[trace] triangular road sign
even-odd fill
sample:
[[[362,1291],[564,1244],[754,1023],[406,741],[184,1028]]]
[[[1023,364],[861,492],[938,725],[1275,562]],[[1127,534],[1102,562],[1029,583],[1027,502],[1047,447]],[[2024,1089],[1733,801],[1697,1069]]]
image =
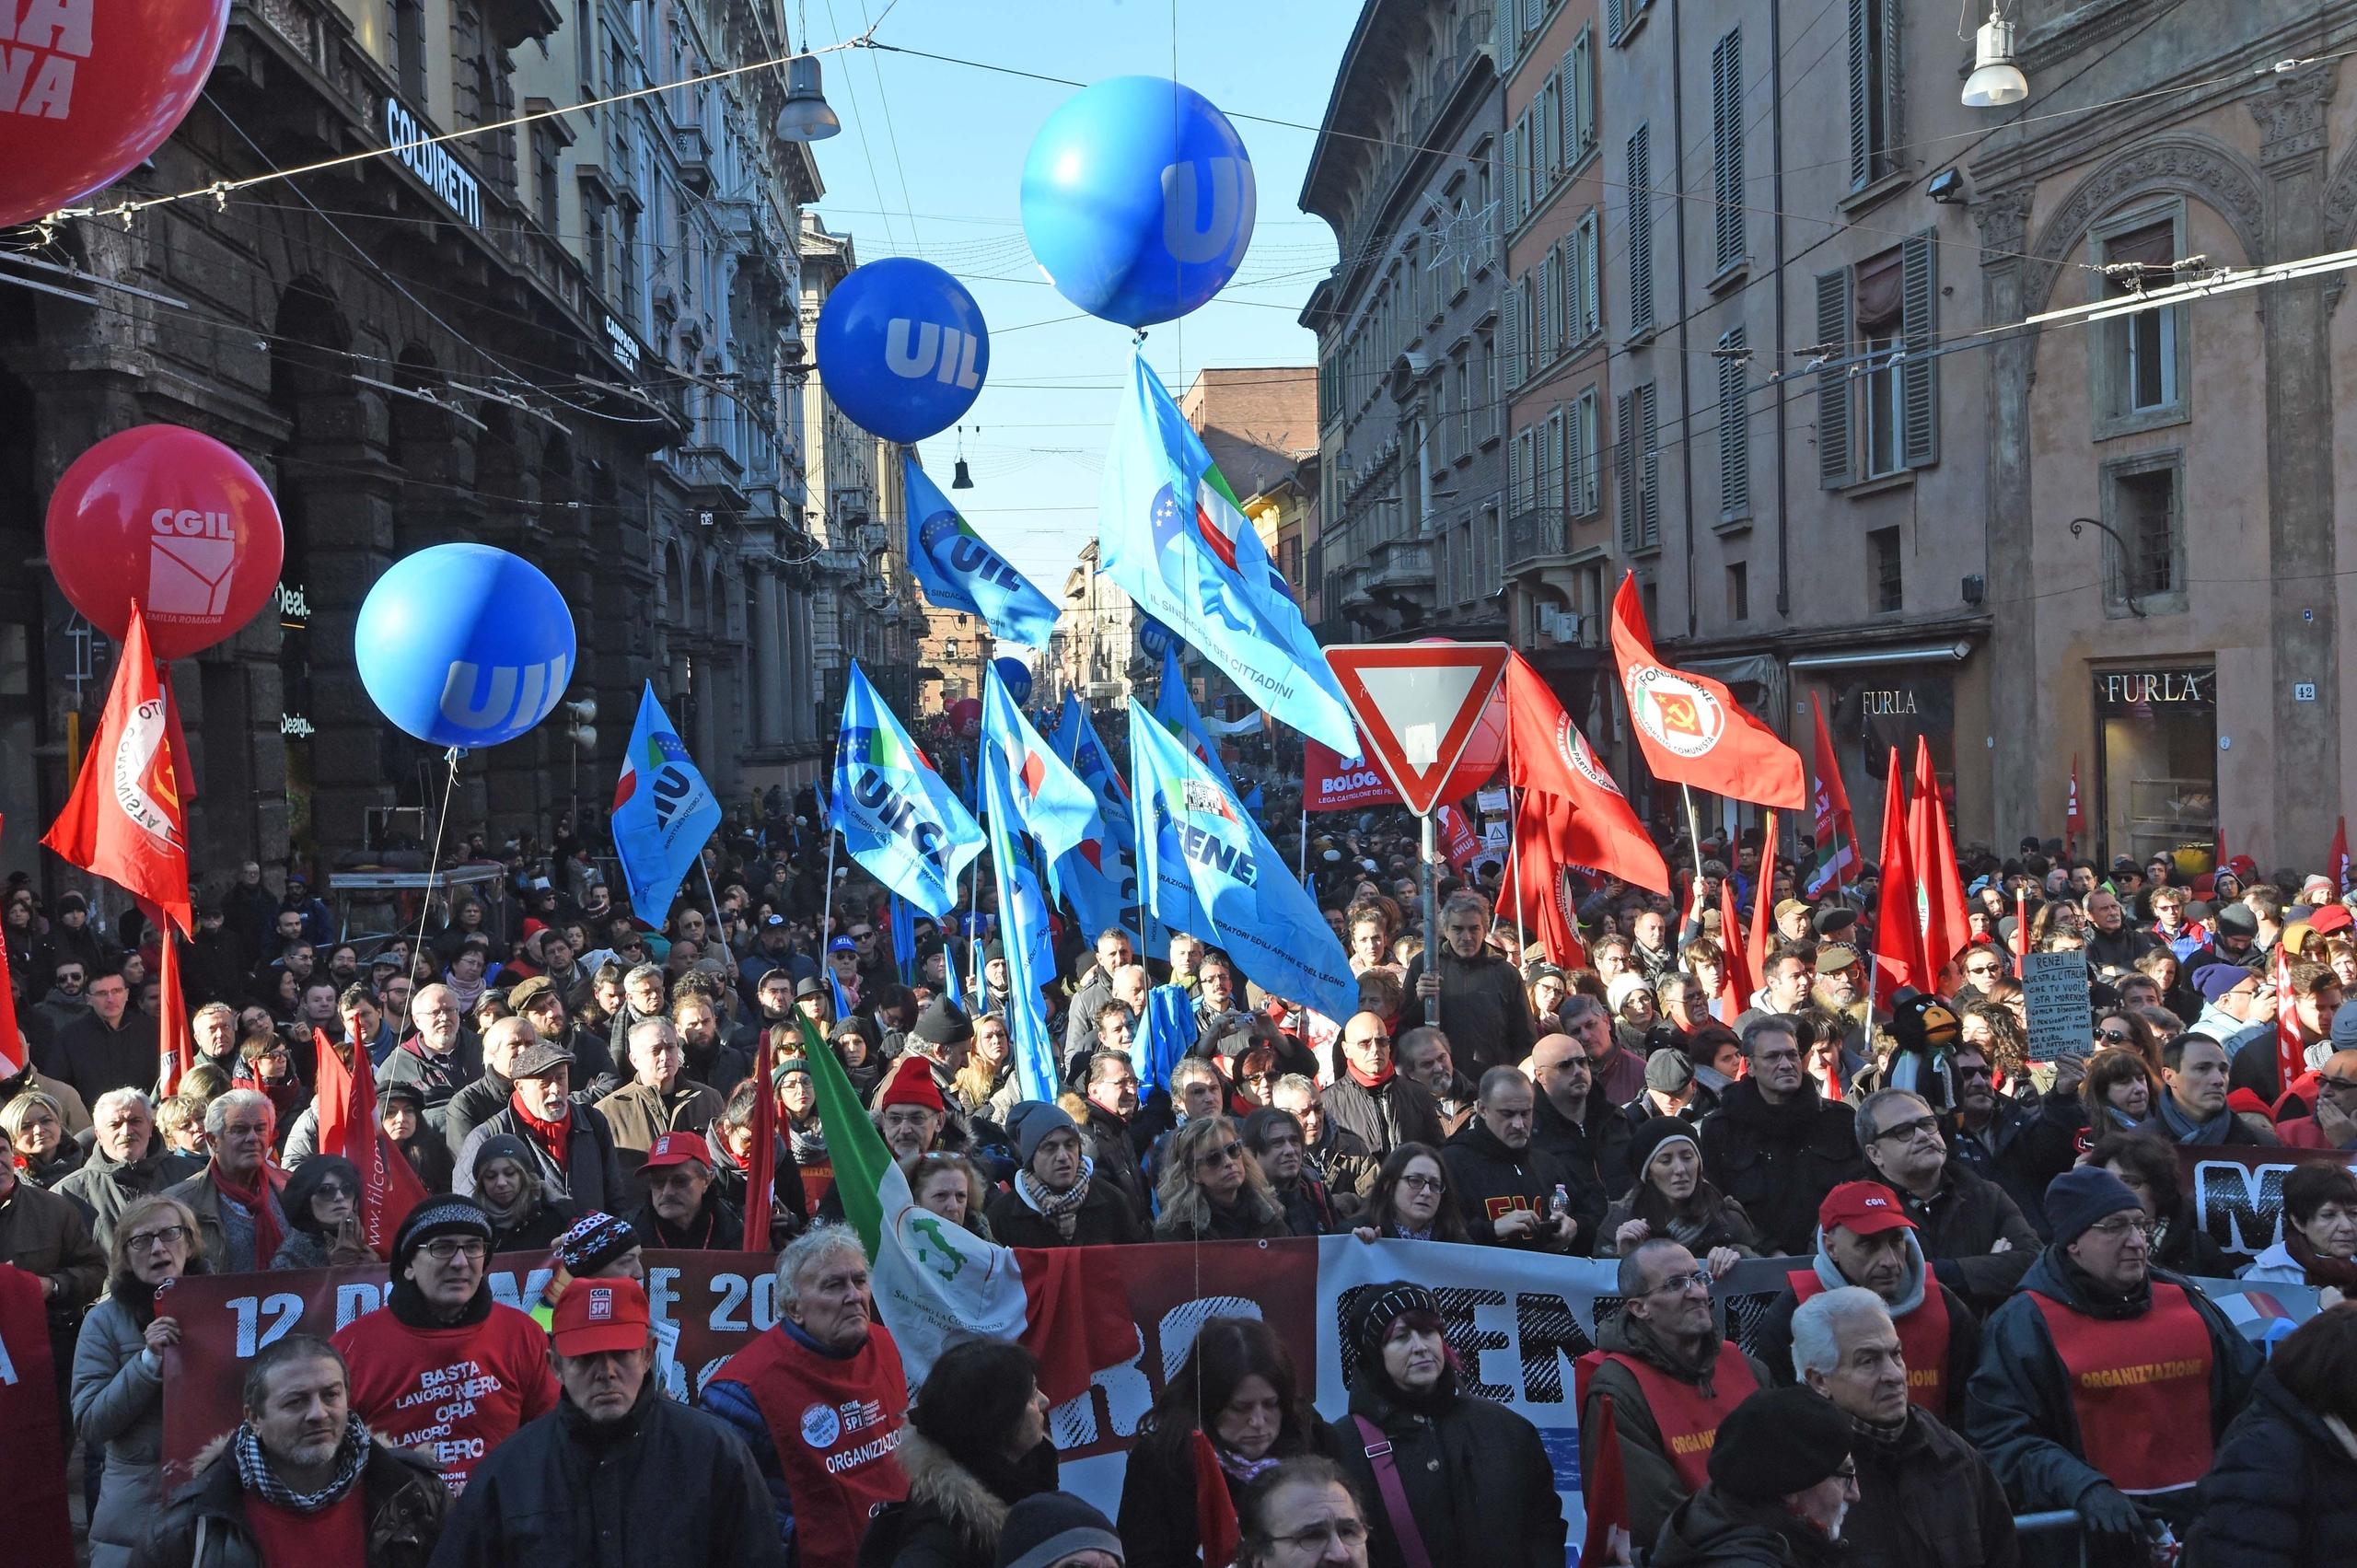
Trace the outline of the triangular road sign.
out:
[[[1412,812],[1428,816],[1459,761],[1502,676],[1511,651],[1506,644],[1435,642],[1401,645],[1356,645],[1327,647],[1327,656],[1375,761]]]

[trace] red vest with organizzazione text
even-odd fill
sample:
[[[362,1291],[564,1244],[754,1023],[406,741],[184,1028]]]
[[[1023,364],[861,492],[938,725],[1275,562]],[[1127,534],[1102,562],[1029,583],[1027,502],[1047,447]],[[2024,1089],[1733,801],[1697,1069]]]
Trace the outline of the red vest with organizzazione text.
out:
[[[1943,1290],[1927,1271],[1922,1298],[1915,1309],[1894,1318],[1907,1371],[1909,1402],[1944,1420],[1948,1414],[1949,1396],[1946,1381],[1951,1324]],[[1805,1302],[1826,1288],[1813,1269],[1788,1273],[1788,1282],[1799,1301]]]
[[[873,1516],[882,1505],[906,1498],[908,1480],[893,1457],[901,1438],[908,1397],[900,1353],[887,1330],[877,1324],[858,1353],[843,1360],[819,1354],[792,1338],[783,1326],[771,1328],[730,1358],[712,1379],[740,1384],[751,1393],[762,1414],[792,1500],[802,1568],[849,1568]]]
[[[2154,1280],[2151,1310],[2133,1319],[2096,1318],[2032,1291],[2066,1373],[2083,1457],[2120,1491],[2132,1495],[2169,1492],[2193,1485],[2211,1466],[2213,1447],[2211,1388],[2214,1352],[2207,1324],[2180,1285]]]
[[[1690,1493],[1708,1484],[1708,1462],[1719,1426],[1728,1414],[1759,1387],[1747,1357],[1731,1341],[1722,1341],[1710,1381],[1713,1395],[1706,1399],[1701,1387],[1671,1376],[1638,1357],[1608,1352],[1603,1358],[1628,1369],[1637,1380],[1660,1436],[1664,1452]]]

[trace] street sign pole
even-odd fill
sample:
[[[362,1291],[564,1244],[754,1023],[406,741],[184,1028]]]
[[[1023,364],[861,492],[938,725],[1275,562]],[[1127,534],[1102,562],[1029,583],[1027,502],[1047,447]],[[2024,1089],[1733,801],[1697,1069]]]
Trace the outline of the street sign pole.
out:
[[[1437,976],[1441,942],[1436,922],[1436,879],[1434,865],[1436,843],[1434,813],[1427,812],[1420,817],[1421,839],[1420,870],[1425,940],[1425,973]],[[1437,1026],[1440,1019],[1437,994],[1424,998],[1423,1006],[1424,1021],[1427,1026]]]

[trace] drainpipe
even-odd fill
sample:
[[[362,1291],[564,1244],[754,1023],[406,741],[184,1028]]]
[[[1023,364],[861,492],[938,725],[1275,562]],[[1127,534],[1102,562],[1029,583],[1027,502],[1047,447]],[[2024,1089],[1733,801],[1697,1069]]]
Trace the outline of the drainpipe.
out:
[[[1775,406],[1777,511],[1776,516],[1778,583],[1775,609],[1780,619],[1790,619],[1787,411],[1785,367],[1789,365],[1786,291],[1782,274],[1785,261],[1784,169],[1782,156],[1782,86],[1781,29],[1782,0],[1771,0],[1770,11],[1771,75],[1771,155],[1773,162],[1772,226],[1774,258],[1771,274],[1774,296],[1773,377]]]
[[[1683,168],[1682,17],[1677,0],[1670,0],[1669,16],[1673,89],[1673,128],[1671,140],[1676,221],[1678,371],[1682,428],[1690,435],[1694,424],[1689,339],[1687,225]],[[1692,638],[1697,629],[1694,570],[1695,555],[1691,440],[1682,437],[1678,443],[1685,511],[1684,539],[1686,617],[1686,635]]]

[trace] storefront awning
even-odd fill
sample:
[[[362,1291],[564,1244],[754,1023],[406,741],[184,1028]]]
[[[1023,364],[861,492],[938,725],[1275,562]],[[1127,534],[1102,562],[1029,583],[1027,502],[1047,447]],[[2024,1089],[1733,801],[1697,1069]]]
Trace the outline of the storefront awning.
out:
[[[1968,640],[1958,639],[1947,643],[1903,645],[1797,656],[1788,659],[1789,668],[1799,670],[1852,668],[1889,664],[1951,661],[1959,663],[1968,657],[1972,645]]]

